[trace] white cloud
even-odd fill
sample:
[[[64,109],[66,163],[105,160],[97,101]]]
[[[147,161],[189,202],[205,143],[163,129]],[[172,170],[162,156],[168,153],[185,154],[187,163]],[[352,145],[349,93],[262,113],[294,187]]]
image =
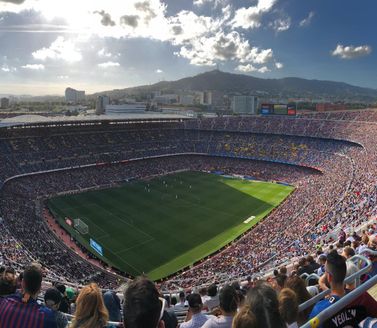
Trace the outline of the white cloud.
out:
[[[103,68],[103,69],[115,67],[119,67],[121,65],[117,62],[108,61],[110,62],[106,62],[98,64],[98,67]]]
[[[103,49],[100,49],[97,53],[99,57],[106,58],[111,58],[113,56],[112,53],[108,52],[105,48],[101,48]]]
[[[214,4],[214,7],[221,5],[225,6],[229,1],[230,0],[193,0],[193,5],[196,6],[200,7],[206,4]]]
[[[25,69],[36,70],[44,70],[45,68],[46,67],[42,64],[26,64],[28,65],[20,66]]]
[[[275,66],[277,69],[282,69],[284,67],[283,63],[277,62],[276,61]]]
[[[349,45],[351,46],[344,46],[340,44],[338,44],[336,48],[331,52],[332,56],[337,56],[343,59],[353,59],[355,58],[369,55],[372,51],[372,50],[371,46],[367,45],[355,46]]]
[[[285,31],[289,29],[291,25],[291,18],[289,17],[285,17],[287,18],[281,18],[277,19],[273,22],[272,22],[268,25],[273,28],[276,32],[281,32]]]
[[[67,62],[77,62],[82,60],[82,55],[80,51],[76,49],[76,46],[73,40],[66,40],[64,37],[60,36],[47,48],[46,47],[33,52],[32,54],[34,58],[40,60],[45,61],[49,59],[54,60],[63,60]]]
[[[247,7],[240,8],[236,10],[235,15],[232,21],[232,26],[236,28],[239,27],[245,29],[252,29],[257,28],[261,26],[261,19],[264,14],[270,11],[276,2],[276,0],[258,0],[257,5],[246,8]]]
[[[302,20],[300,21],[299,26],[301,27],[305,27],[310,25],[313,18],[314,18],[315,14],[315,13],[316,12],[313,11],[309,12],[308,16]]]
[[[60,75],[56,77],[59,79],[64,80],[65,80],[69,79],[69,76],[65,75]]]
[[[236,67],[237,72],[238,71],[250,73],[248,72],[254,72],[265,73],[270,71],[270,70],[267,66],[263,66],[259,68],[256,67],[251,64],[246,64],[248,65],[240,65]]]
[[[163,73],[164,72],[160,69],[157,69],[155,72],[159,74]]]

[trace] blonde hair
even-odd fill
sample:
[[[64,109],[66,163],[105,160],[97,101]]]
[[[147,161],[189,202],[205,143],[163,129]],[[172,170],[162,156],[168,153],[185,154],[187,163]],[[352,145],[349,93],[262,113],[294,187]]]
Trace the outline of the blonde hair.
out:
[[[287,324],[291,324],[297,321],[299,312],[299,307],[298,300],[296,294],[292,289],[288,288],[283,288],[285,289],[282,289],[278,296],[279,306],[279,310],[280,314],[283,319]]]
[[[104,304],[103,298],[100,290],[96,283],[91,283],[83,288],[80,292],[77,298],[76,303],[76,308],[75,317],[72,322],[70,328],[102,328],[106,325],[109,318],[108,312]]]
[[[232,328],[257,328],[257,321],[255,316],[250,307],[246,305],[242,307],[233,319]]]

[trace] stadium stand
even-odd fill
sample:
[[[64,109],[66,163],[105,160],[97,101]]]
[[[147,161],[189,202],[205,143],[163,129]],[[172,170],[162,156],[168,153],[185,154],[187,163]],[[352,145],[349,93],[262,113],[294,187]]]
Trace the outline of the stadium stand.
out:
[[[0,327],[7,316],[4,312],[10,300],[7,291],[14,287],[22,291],[22,282],[13,271],[20,273],[32,262],[40,262],[44,276],[40,296],[51,286],[63,283],[71,292],[63,295],[69,304],[68,312],[74,307],[77,291],[90,283],[95,283],[102,288],[116,290],[131,278],[126,273],[110,267],[85,251],[76,252],[61,240],[59,230],[54,232],[48,222],[51,217],[45,206],[45,200],[55,195],[116,186],[129,179],[139,179],[184,170],[248,175],[264,181],[283,181],[297,187],[296,191],[267,217],[237,240],[215,254],[157,283],[156,292],[176,299],[180,290],[196,292],[215,282],[220,288],[220,320],[231,323],[234,313],[233,295],[238,294],[236,307],[244,314],[238,320],[254,320],[257,327],[267,327],[252,305],[257,293],[268,304],[276,304],[270,308],[266,305],[266,315],[279,321],[289,317],[287,313],[278,313],[277,295],[289,277],[297,277],[306,288],[307,292],[299,307],[301,322],[298,315],[289,324],[297,323],[303,327],[345,327],[348,319],[346,312],[360,296],[368,299],[363,314],[357,317],[357,325],[369,316],[377,317],[376,302],[366,291],[375,297],[377,265],[377,149],[375,133],[377,126],[377,112],[372,110],[346,112],[305,114],[294,118],[278,117],[226,117],[180,120],[53,122],[0,129],[1,232],[0,255],[1,272],[0,283]],[[309,321],[309,309],[331,292],[332,285],[325,259],[333,251],[341,254],[344,247],[351,247],[356,255],[347,260],[357,269],[345,279],[346,285],[356,282],[354,287]],[[179,322],[191,319],[186,309],[175,306],[168,308],[164,301],[155,301],[158,315],[153,327],[164,317],[167,323],[175,315]],[[101,319],[108,320],[107,310],[101,309]],[[122,322],[109,322],[108,326],[121,326]],[[75,323],[74,311],[66,317]],[[89,285],[92,291],[97,291],[96,285]],[[300,296],[298,288],[293,295]]]

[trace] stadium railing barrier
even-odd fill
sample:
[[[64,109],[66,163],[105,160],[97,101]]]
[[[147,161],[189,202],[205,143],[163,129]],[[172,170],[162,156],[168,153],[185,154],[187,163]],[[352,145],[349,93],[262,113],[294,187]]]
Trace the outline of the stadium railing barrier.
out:
[[[369,271],[372,265],[371,261],[365,257],[361,255],[356,255],[351,258],[347,261],[352,261],[352,262],[356,260],[360,263],[361,262],[365,262],[365,266],[358,271],[353,274],[345,279],[345,283],[348,283],[353,281]],[[330,293],[330,289],[323,291],[317,295],[313,297],[299,306],[299,312],[306,310],[308,308],[316,303],[322,299]],[[374,252],[377,256],[377,251],[375,252],[371,250],[369,251],[373,254]]]
[[[356,288],[338,301],[302,326],[299,328],[313,328],[317,327],[329,318],[345,307],[369,289],[377,284],[377,276],[374,276],[361,285]],[[349,283],[355,280],[360,283],[360,276],[367,273],[372,266],[372,262],[363,255],[356,255],[348,260],[354,263],[357,262],[359,266],[364,265],[359,271],[353,274],[345,279],[345,284]],[[300,304],[299,308],[299,312],[305,310],[316,303],[321,300],[328,295],[332,291],[329,289],[322,292],[304,303]],[[377,256],[377,251],[366,249],[361,253]]]
[[[353,301],[358,298],[358,297],[369,289],[377,284],[377,276],[374,277],[365,282],[365,283],[352,291],[328,308],[324,310],[315,317],[300,327],[301,328],[315,328],[324,323],[328,319],[344,308]]]

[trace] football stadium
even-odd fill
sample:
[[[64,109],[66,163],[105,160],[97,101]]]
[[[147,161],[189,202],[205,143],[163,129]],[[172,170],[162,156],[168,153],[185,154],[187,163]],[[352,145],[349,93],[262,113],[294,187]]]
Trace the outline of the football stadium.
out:
[[[373,317],[376,310],[375,291],[377,267],[377,141],[377,110],[362,110],[299,114],[295,116],[234,116],[191,118],[88,119],[17,124],[0,128],[1,229],[0,262],[2,269],[2,287],[9,277],[20,271],[27,277],[38,268],[43,272],[43,292],[53,286],[64,286],[66,299],[72,303],[81,289],[94,288],[93,283],[123,300],[123,285],[128,285],[125,295],[136,286],[153,282],[154,289],[167,299],[157,306],[161,317],[173,315],[183,322],[187,313],[199,307],[209,313],[218,305],[224,312],[230,298],[237,304],[256,289],[273,288],[283,295],[288,287],[296,292],[297,322],[301,327],[314,327],[331,317],[347,319],[342,313],[357,304],[366,307],[368,316]],[[314,304],[328,295],[335,278],[345,282],[348,293],[315,317],[308,317]],[[120,317],[111,320],[113,326],[123,326]],[[296,289],[299,284],[306,291],[301,294]],[[195,301],[200,292],[203,302]],[[237,306],[227,312],[236,314]],[[344,274],[335,269],[344,266]],[[131,304],[126,299],[124,309]],[[167,311],[170,303],[177,304]]]

